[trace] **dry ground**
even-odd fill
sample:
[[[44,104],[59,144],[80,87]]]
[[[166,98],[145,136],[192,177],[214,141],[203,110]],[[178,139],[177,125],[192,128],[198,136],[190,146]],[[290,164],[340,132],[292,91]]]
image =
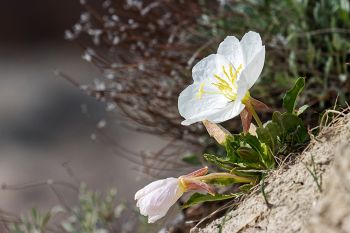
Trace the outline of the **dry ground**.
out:
[[[324,127],[318,137],[313,139],[310,144],[293,164],[283,166],[267,178],[266,194],[272,207],[268,208],[260,192],[255,193],[248,197],[236,208],[223,217],[212,222],[204,228],[194,228],[190,232],[211,233],[220,232],[220,227],[222,233],[257,233],[261,232],[278,233],[300,232],[325,233],[343,233],[350,232],[350,115],[339,114],[343,117],[336,118],[330,126]],[[313,171],[313,165],[316,171],[316,177],[322,178],[321,192],[314,177],[307,168]]]

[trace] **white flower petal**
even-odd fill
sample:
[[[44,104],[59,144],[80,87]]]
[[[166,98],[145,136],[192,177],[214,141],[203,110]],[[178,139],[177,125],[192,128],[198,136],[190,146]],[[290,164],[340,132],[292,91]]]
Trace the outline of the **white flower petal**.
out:
[[[228,120],[240,114],[240,113],[244,108],[245,107],[241,102],[241,100],[244,96],[246,92],[247,91],[245,91],[241,98],[238,100],[227,103],[227,105],[222,108],[218,109],[211,110],[210,112],[206,112],[205,114],[198,115],[192,118],[187,119],[182,122],[183,125],[188,125],[197,122],[201,121],[208,120],[215,123],[220,123]]]
[[[241,45],[239,41],[236,37],[232,36],[227,36],[224,41],[220,43],[217,53],[222,55],[228,59],[233,65],[236,70],[240,65],[245,65],[243,53]]]
[[[262,47],[251,61],[244,69],[242,72],[241,76],[244,76],[246,80],[249,84],[249,88],[251,88],[257,80],[259,77],[262,71],[264,65],[265,55],[265,46],[262,46]]]
[[[143,196],[158,188],[159,187],[163,186],[166,181],[167,180],[158,180],[156,181],[155,181],[149,184],[143,188],[136,192],[135,196],[135,200],[137,200],[141,198]],[[175,179],[177,178],[172,178]]]
[[[240,43],[241,44],[244,56],[244,67],[245,67],[250,63],[251,63],[253,59],[260,50],[261,50],[262,46],[262,41],[260,36],[258,33],[250,31],[244,35]]]
[[[242,72],[238,78],[237,83],[237,100],[241,101],[247,93],[248,92],[250,88],[250,84],[247,77],[246,78],[245,72]]]
[[[219,76],[224,77],[223,71],[222,68],[223,66],[227,67],[231,64],[228,59],[227,59],[223,56],[219,54],[212,54],[204,58],[195,65],[192,70],[192,75],[194,82],[198,82],[199,83],[204,81],[208,82],[212,82],[215,81],[214,75],[218,75]]]
[[[140,213],[145,216],[149,216],[149,221],[150,223],[154,222],[164,216],[172,205],[182,196],[183,192],[179,185],[179,180],[176,178],[166,178],[168,179],[161,180],[152,183],[144,188],[146,190],[147,187],[148,192],[141,195],[143,196],[137,195],[139,198],[136,206],[140,208]],[[152,186],[157,188],[152,190],[148,187],[154,183],[158,184]],[[161,182],[162,186],[158,186]]]
[[[241,113],[245,106],[240,102],[242,101],[235,100],[237,101],[230,102],[226,107],[221,109],[221,110],[215,112],[207,117],[207,121],[208,120],[215,123],[220,123],[226,121],[235,117]]]
[[[255,32],[247,32],[239,42],[236,37],[232,36],[227,37],[219,46],[217,54],[210,55],[199,62],[194,66],[192,72],[194,83],[188,87],[180,94],[178,104],[180,115],[184,117],[183,125],[187,125],[204,120],[208,120],[217,123],[230,119],[236,116],[243,110],[244,106],[242,100],[258,78],[263,68],[265,56],[265,48],[262,44],[261,38],[259,34]]]
[[[180,123],[183,125],[189,125],[194,123],[199,122],[206,120],[208,120],[209,117],[210,119],[210,115],[214,114],[218,111],[220,111],[226,107],[229,103],[229,101],[223,108],[217,109],[213,109],[202,113],[191,117],[192,118],[188,118]]]
[[[182,122],[187,125],[194,123],[205,119],[206,115],[217,109],[220,109],[226,106],[229,101],[224,95],[220,94],[204,94],[199,97],[198,95],[200,87],[201,89],[201,84],[194,83],[186,88],[180,95],[178,101],[178,106],[180,115],[189,121]],[[208,86],[204,84],[203,89],[208,92],[219,92],[214,86],[209,83]],[[198,119],[196,120],[189,120],[191,119]],[[197,117],[202,116],[199,118]]]

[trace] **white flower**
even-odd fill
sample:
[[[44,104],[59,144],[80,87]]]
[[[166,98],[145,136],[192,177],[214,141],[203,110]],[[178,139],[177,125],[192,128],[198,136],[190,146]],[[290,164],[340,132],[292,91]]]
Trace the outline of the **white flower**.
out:
[[[148,222],[153,223],[164,216],[165,216],[170,207],[182,196],[184,192],[196,190],[205,191],[213,195],[214,195],[214,191],[212,187],[201,180],[205,178],[208,171],[208,167],[204,167],[191,173],[177,178],[169,178],[155,181],[149,184],[135,194],[135,200],[137,200],[136,206],[140,208],[140,213],[145,216],[148,216]]]
[[[227,120],[239,115],[245,107],[245,104],[250,98],[249,90],[257,80],[263,68],[265,56],[265,48],[262,44],[261,38],[259,34],[255,32],[247,32],[240,42],[235,36],[228,36],[219,46],[217,53],[208,56],[195,65],[192,70],[192,74],[194,82],[185,89],[179,96],[178,105],[180,115],[184,117],[183,125],[189,125],[196,122],[207,120],[215,123],[219,123]]]
[[[183,195],[184,191],[180,184],[179,179],[171,177],[166,179],[160,180],[155,181],[146,186],[135,194],[135,200],[137,200],[136,206],[140,208],[140,213],[145,216],[148,216],[148,222],[153,223],[164,216],[172,205]]]

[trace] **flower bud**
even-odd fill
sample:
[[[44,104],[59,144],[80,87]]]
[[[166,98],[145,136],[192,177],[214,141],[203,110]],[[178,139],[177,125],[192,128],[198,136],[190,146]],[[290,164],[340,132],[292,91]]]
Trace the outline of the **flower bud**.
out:
[[[226,141],[227,137],[231,136],[231,133],[223,127],[221,125],[214,123],[211,122],[204,119],[203,124],[206,128],[210,136],[214,138],[219,144],[224,145]]]

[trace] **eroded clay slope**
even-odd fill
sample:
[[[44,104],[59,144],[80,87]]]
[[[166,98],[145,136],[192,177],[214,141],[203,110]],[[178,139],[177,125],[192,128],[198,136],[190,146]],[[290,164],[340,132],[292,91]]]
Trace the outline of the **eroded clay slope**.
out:
[[[262,195],[258,193],[247,198],[234,210],[227,214],[222,229],[222,233],[249,233],[266,232],[273,233],[306,232],[320,233],[325,232],[329,233],[336,232],[350,232],[350,115],[346,115],[331,126],[323,128],[322,133],[315,139],[311,143],[304,153],[302,153],[294,164],[274,172],[267,180],[268,185],[265,189],[272,207],[269,209],[265,203]],[[192,229],[192,232],[210,233],[218,232],[223,222],[223,217],[214,221],[204,228],[198,229]],[[318,177],[322,176],[322,192],[320,192],[315,180],[306,167],[312,168],[314,164],[318,173]],[[312,161],[313,156],[314,163]]]

